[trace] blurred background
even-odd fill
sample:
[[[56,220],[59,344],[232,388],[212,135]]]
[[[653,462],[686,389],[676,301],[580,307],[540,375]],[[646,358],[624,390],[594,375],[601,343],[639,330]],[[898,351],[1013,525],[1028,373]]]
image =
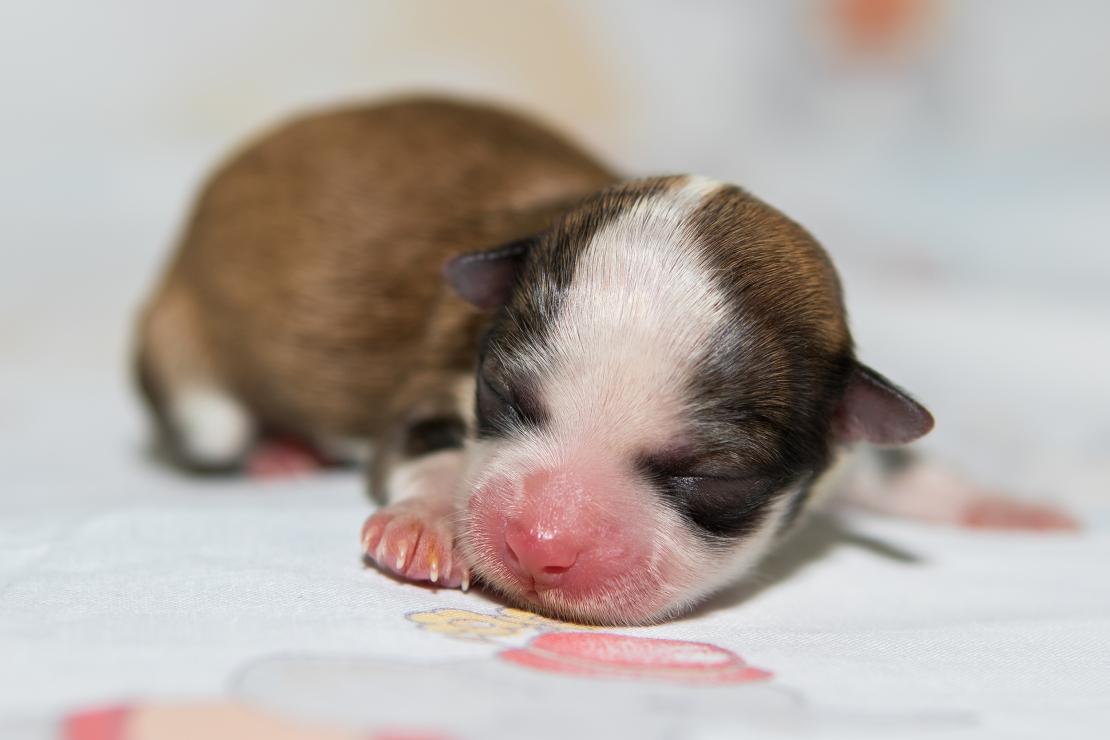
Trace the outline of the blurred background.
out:
[[[1110,4],[1096,0],[694,0],[683,2],[540,0],[289,2],[238,0],[53,2],[7,0],[0,5],[0,219],[0,456],[17,480],[34,481],[35,496],[4,497],[7,509],[49,504],[51,475],[94,481],[107,499],[134,483],[118,458],[138,455],[145,427],[126,374],[132,315],[166,259],[200,178],[242,139],[297,111],[414,89],[490,98],[548,119],[628,175],[693,172],[737,182],[802,222],[824,243],[842,269],[861,355],[932,405],[940,424],[926,445],[959,465],[1026,494],[1103,500],[1110,471],[1110,187]]]

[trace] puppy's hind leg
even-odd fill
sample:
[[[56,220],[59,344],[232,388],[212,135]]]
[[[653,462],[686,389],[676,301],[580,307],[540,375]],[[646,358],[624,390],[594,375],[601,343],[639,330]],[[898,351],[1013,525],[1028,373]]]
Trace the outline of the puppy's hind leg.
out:
[[[932,522],[983,529],[1050,531],[1079,529],[1079,523],[1063,510],[1052,505],[1023,500],[982,486],[937,463],[922,459],[902,449],[864,449],[857,454],[841,483],[840,497],[847,502],[875,512]]]
[[[257,427],[246,407],[222,383],[206,347],[188,296],[183,290],[169,283],[148,307],[141,320],[137,364],[139,386],[155,421],[162,449],[174,463],[193,472],[219,472],[235,470],[242,466],[254,442]]]

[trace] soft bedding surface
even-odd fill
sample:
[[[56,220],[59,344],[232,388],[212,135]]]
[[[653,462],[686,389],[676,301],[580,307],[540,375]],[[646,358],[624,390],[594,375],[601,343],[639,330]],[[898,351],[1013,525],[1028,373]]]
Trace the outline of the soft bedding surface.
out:
[[[1110,738],[1110,128],[1108,4],[1096,2],[411,2],[7,2],[0,3],[0,351],[0,739],[139,740],[252,738],[763,738]],[[298,111],[413,90],[438,90],[499,100],[549,120],[629,175],[693,171],[738,183],[804,224],[828,247],[844,275],[850,317],[862,359],[921,397],[939,421],[922,450],[1016,495],[1057,500],[1083,520],[1082,533],[1056,536],[962,531],[841,511],[811,520],[753,578],[683,619],[650,628],[589,630],[514,612],[483,596],[402,584],[361,566],[358,529],[372,508],[355,473],[279,482],[186,480],[144,454],[145,424],[128,382],[129,324],[205,174],[247,137]],[[887,54],[841,57],[835,42],[837,15],[903,37]]]
[[[397,582],[359,564],[358,527],[371,508],[356,474],[332,474],[283,482],[189,480],[158,466],[143,453],[144,424],[124,378],[126,302],[97,287],[88,311],[9,312],[4,322],[4,361],[0,366],[0,450],[4,472],[0,525],[0,737],[53,737],[63,716],[100,707],[203,702],[245,707],[330,728],[468,738],[597,736],[612,737],[1105,737],[1110,730],[1110,516],[1106,451],[1110,446],[1105,317],[1096,312],[1014,303],[933,286],[901,287],[855,279],[852,309],[861,343],[877,364],[930,400],[942,425],[927,449],[1025,495],[1051,496],[1073,508],[1086,526],[1077,536],[971,532],[846,513],[815,517],[750,581],[722,595],[688,618],[646,629],[582,629],[515,612],[477,592],[437,591]],[[1036,334],[1043,352],[1031,358],[1020,339]]]

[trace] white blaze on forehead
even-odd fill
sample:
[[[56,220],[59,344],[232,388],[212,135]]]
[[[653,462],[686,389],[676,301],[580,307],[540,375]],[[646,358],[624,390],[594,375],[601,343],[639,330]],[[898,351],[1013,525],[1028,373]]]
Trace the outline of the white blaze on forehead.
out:
[[[667,191],[643,199],[598,230],[580,256],[559,317],[548,335],[543,359],[550,369],[540,391],[558,437],[568,434],[581,441],[604,439],[610,453],[619,451],[621,441],[642,443],[646,437],[663,437],[682,409],[682,391],[692,368],[707,350],[715,329],[726,319],[724,295],[716,288],[691,217],[722,184],[702,178],[688,178]]]

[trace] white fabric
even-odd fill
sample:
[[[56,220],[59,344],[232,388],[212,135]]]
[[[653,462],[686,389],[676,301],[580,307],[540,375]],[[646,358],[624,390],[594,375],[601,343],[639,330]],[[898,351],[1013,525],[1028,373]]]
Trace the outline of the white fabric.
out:
[[[422,629],[404,615],[451,607],[493,616],[498,605],[481,596],[407,586],[360,567],[358,528],[370,509],[356,475],[336,474],[284,483],[194,481],[160,468],[144,456],[142,416],[124,381],[123,307],[96,312],[80,332],[69,314],[40,316],[30,326],[9,320],[0,377],[0,448],[5,478],[0,512],[0,729],[98,703],[147,699],[233,698],[331,721],[367,726],[402,715],[469,737],[555,736],[581,724],[614,737],[733,737],[737,736],[884,737],[943,731],[953,737],[1105,737],[1110,728],[1110,514],[1106,494],[1107,398],[1102,383],[1087,376],[1102,363],[1098,316],[1041,314],[1028,308],[1022,331],[1035,335],[1047,353],[1085,351],[1085,365],[1059,363],[1056,356],[1029,355],[999,315],[1016,316],[966,296],[856,290],[854,307],[863,346],[879,366],[932,401],[941,423],[932,448],[1026,493],[1056,493],[1083,517],[1088,530],[1077,536],[988,534],[858,516],[815,519],[761,570],[760,587],[739,587],[689,618],[654,628],[610,632],[712,643],[775,675],[770,681],[709,689],[553,676],[506,664],[495,655],[540,633],[529,628],[480,642]]]
[[[576,737],[908,737],[913,730],[950,737],[1107,738],[1110,734],[1110,348],[1108,177],[1105,3],[947,3],[943,27],[920,64],[831,67],[809,41],[810,17],[790,3],[638,3],[505,3],[495,22],[465,3],[272,3],[12,2],[0,4],[0,77],[7,81],[0,134],[0,738],[18,737],[75,708],[120,700],[226,698],[363,726],[404,713],[468,737],[576,736],[564,730],[575,719],[595,730]],[[127,325],[202,176],[246,135],[295,110],[413,87],[485,93],[551,119],[629,172],[698,171],[741,183],[811,228],[844,267],[853,324],[863,357],[927,401],[939,423],[926,448],[1012,491],[1064,501],[1083,517],[1087,532],[1066,537],[972,533],[857,516],[805,529],[766,571],[766,586],[739,603],[735,594],[684,620],[630,634],[709,642],[775,674],[770,681],[713,690],[561,678],[504,664],[497,652],[535,639],[539,631],[523,627],[480,643],[422,629],[404,615],[450,607],[491,615],[498,607],[477,594],[423,590],[360,569],[357,530],[370,509],[354,476],[333,476],[283,484],[187,481],[145,460],[140,410],[126,383]]]

